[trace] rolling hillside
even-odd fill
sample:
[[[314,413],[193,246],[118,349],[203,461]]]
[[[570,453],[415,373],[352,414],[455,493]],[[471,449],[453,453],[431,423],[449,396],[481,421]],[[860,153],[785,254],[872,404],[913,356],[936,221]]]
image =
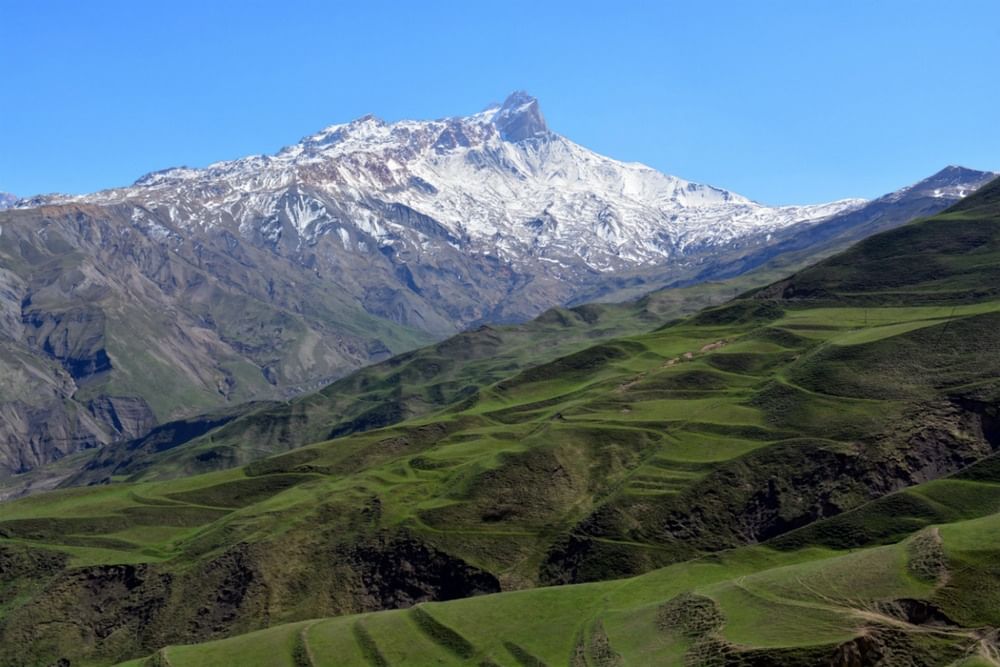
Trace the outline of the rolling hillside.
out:
[[[1000,509],[1000,486],[995,457],[989,466],[975,466],[962,478],[918,486],[844,517],[861,525],[910,518],[886,512],[891,504],[939,508],[909,521],[912,535],[896,542],[849,551],[823,545],[791,550],[783,543],[743,548],[663,568],[635,578],[475,597],[451,602],[421,604],[406,610],[303,621],[201,645],[166,647],[150,657],[126,663],[133,667],[167,664],[183,667],[236,664],[252,667],[332,667],[336,665],[498,665],[511,666],[711,665],[786,666],[843,665],[908,665],[982,667],[999,664],[1000,650],[996,626],[1000,623],[996,533],[1000,528],[1000,515],[975,516]],[[945,511],[935,501],[958,496],[968,499],[961,507],[949,502]],[[833,522],[820,522],[814,533],[837,530]],[[977,494],[990,500],[989,509],[968,500]],[[941,522],[923,530],[917,526]]]
[[[158,481],[157,464],[177,475],[176,462],[155,460],[132,481],[50,492],[3,504],[0,534],[0,661],[11,664],[108,664],[153,653],[145,664],[341,664],[402,664],[605,665],[645,663],[735,664],[898,664],[991,664],[996,658],[996,529],[998,501],[995,454],[1000,445],[1000,183],[995,182],[945,213],[868,239],[790,277],[652,331],[607,340],[456,394],[450,404],[380,428],[350,432],[235,468]],[[208,434],[193,451],[210,459],[212,438],[224,438],[226,427]],[[265,631],[198,647],[161,647],[224,638],[268,627]],[[258,432],[293,426],[269,423],[266,410],[259,415]],[[434,368],[417,384],[434,387]],[[467,346],[439,352],[453,358]]]

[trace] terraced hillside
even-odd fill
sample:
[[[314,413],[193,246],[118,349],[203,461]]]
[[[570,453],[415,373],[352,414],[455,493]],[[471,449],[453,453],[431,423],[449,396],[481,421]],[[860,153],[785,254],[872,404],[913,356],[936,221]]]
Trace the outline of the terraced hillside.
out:
[[[486,327],[459,334],[442,342],[371,365],[312,394],[285,401],[247,403],[160,425],[143,437],[64,457],[55,463],[16,475],[0,475],[0,500],[54,487],[172,477],[235,467],[272,454],[333,437],[388,426],[441,409],[525,367],[547,362],[605,339],[647,331],[668,320],[726,300],[750,288],[762,286],[788,273],[770,264],[754,272],[733,279],[656,292],[634,302],[621,304],[589,304],[569,309],[553,308],[529,323]]]
[[[603,342],[464,393],[448,406],[392,425],[321,441],[237,468],[156,482],[154,465],[133,482],[51,492],[4,504],[0,530],[0,663],[106,664],[155,652],[163,646],[221,638],[274,625],[263,634],[155,654],[149,664],[250,664],[262,645],[287,647],[269,657],[297,664],[416,664],[648,664],[648,660],[720,664],[874,664],[871,656],[899,651],[915,665],[993,659],[996,579],[994,453],[1000,445],[1000,184],[995,183],[944,214],[876,237],[783,281],[648,333]],[[495,595],[356,618],[351,614],[500,592]],[[536,586],[597,581],[602,582],[518,592]]]
[[[1000,589],[996,585],[1000,555],[995,538],[1000,522],[1000,485],[1000,468],[995,457],[961,477],[919,486],[815,526],[816,530],[790,534],[786,539],[681,563],[634,578],[590,584],[554,587],[418,605],[409,609],[299,622],[201,645],[165,647],[152,656],[126,663],[135,667],[162,664],[191,667],[225,664],[296,667],[350,665],[569,665],[573,667],[620,665],[933,665],[989,666],[999,664]],[[862,531],[856,536],[872,546],[851,552],[837,535],[848,525],[869,525],[906,519],[911,536],[886,545],[872,545],[873,536]],[[801,543],[818,538],[816,544],[805,548]]]

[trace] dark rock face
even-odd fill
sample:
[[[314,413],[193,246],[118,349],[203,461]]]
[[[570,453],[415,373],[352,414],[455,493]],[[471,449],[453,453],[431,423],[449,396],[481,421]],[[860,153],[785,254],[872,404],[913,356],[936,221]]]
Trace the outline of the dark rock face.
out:
[[[187,624],[194,636],[211,637],[226,633],[241,621],[245,623],[252,617],[267,622],[267,585],[252,546],[242,545],[215,558],[202,568],[200,580],[187,580],[186,587],[192,604],[186,608]]]
[[[0,549],[0,585],[30,577],[45,586],[0,621],[0,663],[17,667],[37,663],[39,649],[47,661],[87,659],[111,663],[150,652],[168,644],[207,640],[281,623],[335,612],[346,613],[408,607],[420,602],[445,600],[500,591],[496,577],[407,535],[384,536],[359,545],[334,545],[331,551],[323,541],[303,542],[301,534],[294,533],[280,544],[238,544],[220,554],[174,571],[169,564],[112,565],[65,569],[67,560],[51,554]],[[307,561],[316,564],[309,572],[288,573],[283,555],[298,549],[310,550]],[[14,647],[23,642],[35,646],[35,656],[21,655]],[[0,595],[16,595],[19,590],[0,586]]]
[[[31,405],[19,400],[0,403],[0,471],[19,473],[26,472],[40,465],[84,449],[89,449],[106,443],[109,439],[103,427],[85,411],[70,409],[64,402],[56,402],[46,405]]]
[[[100,309],[85,306],[60,313],[48,312],[40,310],[30,310],[24,313],[25,340],[28,345],[59,361],[78,384],[83,384],[111,370],[111,363],[104,345],[104,314]]]
[[[4,645],[9,647],[38,635],[40,627],[47,643],[45,659],[55,663],[62,659],[68,664],[83,651],[100,645],[99,655],[107,656],[134,651],[140,643],[135,638],[157,632],[155,628],[170,595],[170,576],[154,573],[148,565],[114,565],[68,570],[51,577],[43,592],[0,625]],[[36,659],[10,650],[3,650],[3,663],[15,666],[35,664]]]
[[[960,659],[967,652],[961,646],[953,645],[934,646],[926,642],[915,641],[913,634],[887,625],[874,625],[866,629],[862,636],[838,646],[826,659],[824,663],[837,667],[863,667],[869,665],[912,665],[916,667],[933,667],[937,665],[947,664]]]
[[[804,442],[772,446],[746,456],[711,473],[684,494],[655,506],[644,507],[640,516],[631,516],[632,507],[604,506],[582,522],[575,531],[554,545],[541,569],[540,578],[548,583],[575,583],[607,577],[609,572],[622,576],[638,573],[653,566],[684,559],[699,551],[714,551],[771,540],[825,518],[836,516],[859,505],[907,487],[954,473],[1000,450],[994,406],[967,410],[950,403],[922,406],[911,427],[844,451]],[[668,547],[661,562],[652,563],[604,545],[594,537],[623,537],[615,531],[629,522],[637,523],[640,537]]]
[[[493,122],[503,139],[507,141],[516,142],[532,139],[544,138],[548,133],[548,128],[543,117],[537,100],[523,91],[519,91],[510,95],[493,117]]]
[[[100,423],[109,425],[114,431],[118,439],[130,439],[137,438],[146,433],[156,424],[156,418],[148,403],[144,399],[137,397],[115,397],[103,395],[89,401],[88,406],[91,413]]]
[[[403,608],[425,601],[455,599],[501,591],[497,577],[413,539],[399,538],[351,547],[346,554],[353,568],[360,573],[364,598],[371,609]]]
[[[882,603],[878,607],[879,612],[913,625],[925,625],[939,627],[958,627],[955,623],[942,611],[933,604],[925,600],[903,598]]]
[[[56,400],[46,405],[32,405],[20,400],[0,403],[0,472],[25,473],[43,464],[83,450],[102,446],[114,441],[135,438],[149,431],[156,423],[155,416],[147,403],[139,397],[117,397],[101,395],[82,405],[69,400]]]
[[[469,147],[471,143],[468,137],[465,133],[460,123],[452,123],[444,130],[443,130],[433,145],[435,149],[444,151],[461,147]]]
[[[717,665],[721,667],[813,667],[820,665],[835,667],[865,667],[875,665],[907,665],[913,667],[933,667],[950,663],[963,657],[965,651],[961,646],[947,645],[937,647],[915,640],[911,633],[890,626],[874,625],[866,628],[863,635],[835,647],[823,646],[796,648],[746,649],[733,645],[717,636],[708,636],[692,647],[685,658],[687,665]]]
[[[68,557],[64,554],[43,550],[38,550],[6,544],[0,547],[0,583],[7,585],[13,583],[26,576],[42,577],[56,573],[63,569],[68,561]],[[0,602],[6,602],[13,598],[8,590],[4,589],[3,597],[0,597]]]

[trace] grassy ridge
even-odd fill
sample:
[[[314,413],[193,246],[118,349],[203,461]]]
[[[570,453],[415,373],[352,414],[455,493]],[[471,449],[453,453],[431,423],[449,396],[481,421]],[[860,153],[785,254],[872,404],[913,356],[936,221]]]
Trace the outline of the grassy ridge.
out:
[[[409,610],[343,617],[284,626],[195,647],[169,647],[163,653],[175,667],[199,667],[212,664],[295,665],[290,648],[293,636],[301,634],[309,647],[312,665],[374,664],[537,665],[677,664],[826,664],[854,650],[871,662],[881,659],[886,664],[995,664],[996,636],[970,629],[999,623],[995,610],[1000,600],[995,588],[986,592],[970,578],[959,574],[972,559],[995,562],[1000,554],[992,537],[1000,527],[1000,516],[992,515],[979,519],[946,524],[891,545],[847,553],[811,548],[786,553],[765,547],[748,548],[673,566],[632,579],[501,594],[419,606]],[[943,567],[930,578],[916,569],[924,552],[930,549],[941,554]],[[978,600],[973,609],[961,601]]]
[[[384,427],[434,412],[473,396],[477,390],[502,380],[521,369],[541,364],[601,340],[648,331],[662,322],[726,300],[752,287],[764,285],[785,274],[772,266],[731,280],[657,292],[630,304],[590,304],[570,309],[554,308],[530,323],[513,326],[484,327],[368,367],[313,393],[285,403],[245,405],[233,409],[216,411],[190,421],[209,422],[231,421],[236,411],[245,415],[223,428],[212,428],[213,433],[164,425],[153,438],[114,445],[82,457],[78,472],[66,474],[62,465],[51,467],[63,486],[181,476],[238,466],[265,456],[329,438]],[[7,485],[11,492],[48,475],[45,470],[0,481],[0,489]],[[172,430],[171,438],[159,437],[160,432]]]
[[[1000,552],[993,536],[1000,527],[1000,457],[993,456],[950,478],[922,484],[760,547],[744,548],[666,568],[632,579],[501,594],[418,607],[413,610],[329,619],[278,628],[195,647],[171,647],[162,652],[178,667],[218,664],[286,664],[273,652],[274,637],[300,630],[311,647],[312,665],[393,664],[604,665],[611,650],[626,664],[715,664],[724,659],[741,664],[827,664],[854,650],[873,663],[995,665],[998,647],[992,628],[1000,624],[1000,586],[995,585]],[[859,528],[900,520],[903,498],[948,498],[951,505],[934,503],[937,511],[896,529],[911,536],[884,546],[869,546],[885,537],[838,530],[846,521]],[[434,641],[435,632],[462,646],[461,655],[449,655],[448,642]],[[968,486],[962,494],[947,493],[947,486]],[[265,660],[259,659],[265,642],[273,647]],[[828,538],[832,535],[848,535],[849,543]],[[362,627],[364,640],[350,637]],[[367,658],[377,651],[378,662]]]

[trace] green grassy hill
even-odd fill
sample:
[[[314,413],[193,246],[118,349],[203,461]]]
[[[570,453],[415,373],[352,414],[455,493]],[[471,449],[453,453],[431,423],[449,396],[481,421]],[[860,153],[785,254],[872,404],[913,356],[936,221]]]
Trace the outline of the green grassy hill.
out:
[[[647,665],[996,665],[1000,656],[996,626],[1000,621],[1000,587],[996,587],[1000,514],[927,528],[900,542],[853,551],[816,547],[787,550],[770,545],[743,548],[660,569],[635,578],[482,596],[442,603],[424,603],[409,609],[299,622],[205,644],[164,648],[153,656],[127,663],[136,667],[161,664],[189,667],[229,664],[249,666],[422,665],[586,666]],[[999,477],[977,483],[996,499]]]
[[[368,430],[359,428],[238,467],[168,480],[182,467],[168,456],[128,482],[50,492],[3,505],[0,526],[0,662],[7,664],[105,664],[153,653],[147,664],[571,664],[873,664],[876,654],[893,664],[989,664],[995,657],[996,528],[999,495],[993,454],[1000,446],[1000,281],[1000,184],[993,184],[947,213],[880,235],[780,282],[650,332],[619,337],[529,367],[513,362],[511,372],[466,390],[458,363],[443,369],[451,399]],[[439,371],[402,364],[414,379],[397,382],[415,397],[435,387]],[[473,356],[481,335],[435,352],[443,360]],[[298,423],[274,424],[264,411],[253,433],[296,432]],[[264,631],[195,647],[160,647],[227,637],[268,627]],[[212,458],[204,440],[184,456]],[[221,438],[243,416],[205,437]],[[244,430],[239,447],[256,446]]]

